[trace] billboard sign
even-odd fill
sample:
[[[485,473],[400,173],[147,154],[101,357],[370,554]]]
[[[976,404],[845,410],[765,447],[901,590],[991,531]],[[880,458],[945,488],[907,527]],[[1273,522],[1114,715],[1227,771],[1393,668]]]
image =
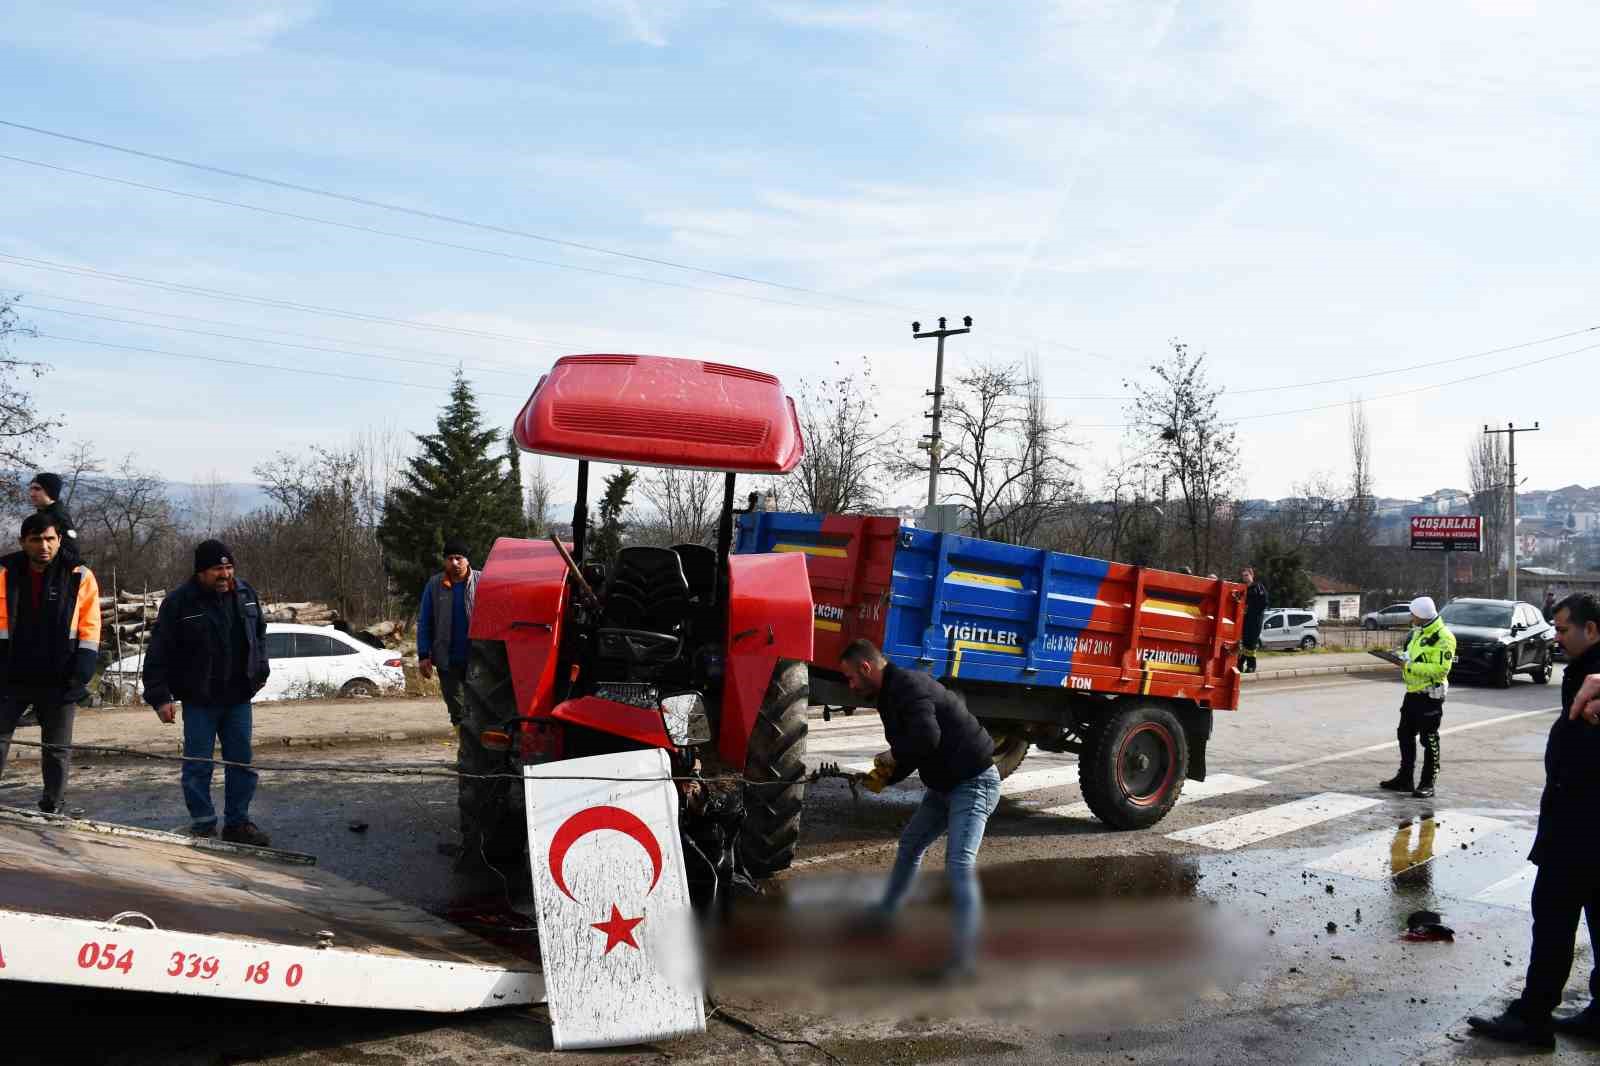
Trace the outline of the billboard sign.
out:
[[[1482,552],[1483,517],[1479,515],[1465,516],[1415,516],[1410,519],[1410,547],[1415,550]]]

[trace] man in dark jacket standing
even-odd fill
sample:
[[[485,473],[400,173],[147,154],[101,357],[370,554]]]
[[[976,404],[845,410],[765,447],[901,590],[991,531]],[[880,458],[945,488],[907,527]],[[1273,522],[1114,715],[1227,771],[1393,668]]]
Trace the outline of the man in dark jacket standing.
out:
[[[35,475],[28,487],[29,498],[37,513],[48,516],[55,520],[61,543],[60,555],[65,565],[69,567],[78,564],[80,555],[77,540],[78,535],[73,520],[59,500],[63,489],[63,481],[59,475],[48,472],[40,472]]]
[[[1552,1047],[1556,1030],[1600,1040],[1600,966],[1590,973],[1590,1004],[1576,1015],[1553,1020],[1553,1010],[1560,1004],[1574,958],[1574,942],[1580,915],[1586,916],[1592,947],[1600,957],[1600,850],[1595,847],[1595,817],[1600,808],[1600,708],[1586,705],[1582,714],[1575,713],[1575,700],[1587,677],[1600,673],[1600,599],[1592,594],[1574,594],[1559,602],[1554,613],[1557,634],[1569,658],[1562,682],[1563,708],[1550,733],[1545,756],[1546,781],[1534,844],[1528,860],[1538,866],[1532,897],[1533,942],[1524,991],[1498,1018],[1470,1017],[1471,1028],[1495,1039],[1539,1047]]]
[[[1259,580],[1253,566],[1245,566],[1241,572],[1242,581],[1246,586],[1246,608],[1241,643],[1243,650],[1240,657],[1240,672],[1256,672],[1256,652],[1260,645],[1264,616],[1268,603],[1269,591],[1265,583]]]
[[[416,626],[419,674],[426,680],[437,670],[441,689],[452,724],[460,726],[462,718],[462,690],[470,647],[469,630],[480,572],[472,568],[467,545],[458,538],[444,544],[444,563],[442,571],[432,576],[422,592]]]
[[[896,861],[879,908],[886,915],[894,913],[904,901],[927,848],[948,831],[946,866],[955,919],[955,935],[951,961],[944,976],[964,980],[974,969],[981,914],[981,895],[975,868],[986,825],[1000,798],[1000,777],[993,765],[993,741],[986,730],[971,714],[960,699],[928,674],[904,669],[886,661],[879,648],[859,638],[845,647],[840,665],[854,694],[875,700],[890,749],[890,762],[880,761],[865,783],[876,792],[919,772],[926,792],[900,838]]]
[[[72,734],[77,704],[87,696],[87,686],[98,659],[101,627],[96,578],[87,568],[60,555],[62,540],[55,518],[39,512],[21,523],[21,551],[0,558],[0,768],[2,772],[12,735],[24,711],[32,706],[41,725],[43,792],[38,808],[49,814],[61,810],[70,766]]]
[[[143,673],[146,700],[164,723],[173,723],[182,702],[184,758],[181,779],[195,837],[216,836],[217,817],[211,796],[213,751],[220,737],[222,759],[232,765],[225,766],[223,840],[266,847],[270,838],[249,820],[249,808],[257,783],[257,773],[247,767],[252,758],[252,699],[269,677],[269,665],[265,649],[266,618],[254,589],[236,578],[233,553],[219,540],[205,540],[194,551],[194,577],[168,594],[160,605],[154,637],[148,648]]]

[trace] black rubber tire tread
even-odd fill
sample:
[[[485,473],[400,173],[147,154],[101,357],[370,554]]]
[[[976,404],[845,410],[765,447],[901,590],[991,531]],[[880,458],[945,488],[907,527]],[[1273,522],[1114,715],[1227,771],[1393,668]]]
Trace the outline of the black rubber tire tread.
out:
[[[808,667],[803,661],[781,660],[777,664],[747,746],[744,775],[748,782],[774,782],[770,784],[747,783],[744,790],[745,816],[739,834],[739,852],[750,875],[766,879],[791,865],[798,840],[805,787],[809,692]]]
[[[1512,665],[1511,653],[1508,648],[1504,654],[1502,661],[1498,664],[1492,680],[1495,688],[1510,688],[1514,681],[1515,671]]]
[[[499,640],[471,640],[466,676],[462,688],[462,723],[459,729],[457,767],[463,774],[502,774],[511,772],[508,754],[486,750],[477,738],[483,730],[506,722],[517,714],[506,646]],[[481,837],[483,850],[490,858],[515,853],[525,845],[520,811],[509,807],[513,796],[520,800],[521,789],[513,791],[509,780],[476,780],[458,777],[458,810],[464,846],[476,848]]]
[[[1004,780],[1017,770],[1030,750],[1031,742],[1027,735],[1021,732],[1007,733],[1003,732],[996,736],[991,734],[995,742],[993,764],[997,770],[1001,779]]]
[[[380,694],[379,686],[371,680],[366,678],[354,678],[344,684],[339,693],[340,698],[374,698]]]
[[[1161,821],[1177,801],[1187,776],[1188,751],[1187,738],[1180,721],[1172,711],[1156,703],[1134,702],[1111,711],[1093,729],[1080,756],[1080,785],[1085,802],[1100,821],[1117,830],[1145,829]],[[1117,783],[1115,762],[1124,737],[1131,729],[1147,721],[1158,721],[1168,729],[1174,739],[1177,762],[1168,791],[1158,803],[1147,806],[1134,805],[1122,795]]]
[[[1535,683],[1543,685],[1548,684],[1552,677],[1554,662],[1553,652],[1546,650],[1541,657],[1540,664],[1531,676]]]

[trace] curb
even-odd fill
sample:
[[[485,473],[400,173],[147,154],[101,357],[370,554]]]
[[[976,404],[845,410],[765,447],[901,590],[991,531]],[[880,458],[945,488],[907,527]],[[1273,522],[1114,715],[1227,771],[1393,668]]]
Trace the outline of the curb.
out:
[[[1393,665],[1379,662],[1369,665],[1307,667],[1257,672],[1241,675],[1241,682],[1248,682],[1321,676],[1365,674],[1370,673],[1388,673],[1398,670]]]
[[[319,749],[380,744],[405,743],[413,744],[453,738],[455,734],[454,727],[424,728],[403,731],[379,731],[297,736],[258,738],[252,742],[255,756],[281,749]],[[144,742],[120,743],[104,741],[104,746],[122,748],[132,754],[74,753],[74,761],[91,760],[98,763],[123,762],[142,762],[141,755],[178,756],[182,748],[171,742],[154,743]],[[14,747],[8,761],[12,763],[39,763],[41,749]],[[103,742],[91,741],[78,741],[88,747],[94,747]]]

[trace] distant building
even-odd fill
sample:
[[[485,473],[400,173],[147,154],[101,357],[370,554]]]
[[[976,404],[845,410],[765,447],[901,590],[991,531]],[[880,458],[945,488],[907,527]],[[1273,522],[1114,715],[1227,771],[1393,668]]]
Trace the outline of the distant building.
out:
[[[1319,621],[1336,623],[1360,622],[1361,590],[1353,585],[1317,575],[1310,575],[1315,591],[1312,609]]]

